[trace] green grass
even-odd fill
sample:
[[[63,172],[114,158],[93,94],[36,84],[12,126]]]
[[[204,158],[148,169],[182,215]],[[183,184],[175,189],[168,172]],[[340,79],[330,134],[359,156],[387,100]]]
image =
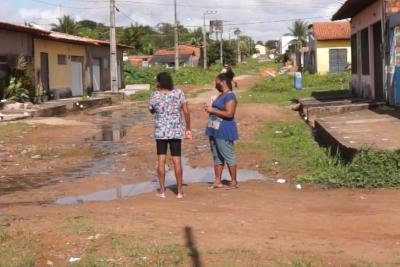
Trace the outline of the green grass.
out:
[[[316,93],[321,93],[331,91],[336,91],[336,93],[343,93],[348,91],[350,77],[350,73],[342,73],[338,74],[317,75],[305,74],[303,77],[303,89],[299,91],[294,90],[294,77],[290,75],[281,75],[274,78],[268,77],[245,93],[243,100],[246,102],[255,103],[274,103],[282,105],[289,104],[293,99],[309,97]]]
[[[31,253],[33,248],[32,247],[32,240],[30,234],[26,232],[22,231],[16,231],[10,230],[6,228],[0,227],[0,267],[31,267],[35,266],[33,258]]]
[[[176,85],[193,84],[210,84],[220,72],[223,66],[219,65],[214,65],[206,70],[200,68],[182,67],[178,72],[173,69],[168,69],[163,67],[141,68],[133,68],[129,63],[125,63],[124,67],[125,77],[125,84],[151,84],[153,87],[156,83],[156,78],[157,74],[163,71],[170,72]],[[238,75],[255,73],[259,72],[261,68],[270,67],[276,68],[276,64],[265,62],[261,63],[251,59],[246,61],[246,63],[233,67],[235,74]]]
[[[143,91],[139,91],[134,94],[130,96],[130,99],[136,101],[144,101],[149,99],[152,92],[153,91],[144,90]]]
[[[325,157],[325,151],[318,146],[313,140],[311,132],[308,126],[301,121],[291,123],[281,122],[275,122],[267,124],[263,129],[259,131],[257,141],[252,144],[239,144],[239,149],[246,149],[247,145],[250,148],[261,148],[267,151],[272,157],[272,159],[262,163],[262,168],[268,171],[279,172],[290,169],[299,173],[303,173],[308,171],[312,171],[314,167],[315,159]]]
[[[274,159],[261,164],[264,170],[280,172],[286,170],[291,170],[297,174],[297,181],[311,183],[322,184],[334,187],[367,188],[396,187],[400,187],[400,151],[391,152],[389,151],[376,151],[369,149],[362,150],[356,155],[352,161],[347,163],[342,160],[338,154],[321,147],[314,141],[311,131],[307,125],[300,121],[291,123],[281,122],[275,122],[269,124],[259,132],[258,139],[255,144],[242,145],[238,148],[246,149],[246,146],[261,148],[267,150]]]

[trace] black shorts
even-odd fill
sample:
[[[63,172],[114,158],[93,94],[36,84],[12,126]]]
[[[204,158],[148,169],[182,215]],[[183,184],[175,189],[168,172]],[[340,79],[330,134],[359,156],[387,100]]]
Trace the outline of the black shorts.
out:
[[[176,157],[180,157],[181,155],[181,148],[182,140],[178,139],[175,139],[171,140],[156,140],[157,148],[157,155],[165,155],[167,154],[168,146],[169,145],[171,153],[171,156]]]

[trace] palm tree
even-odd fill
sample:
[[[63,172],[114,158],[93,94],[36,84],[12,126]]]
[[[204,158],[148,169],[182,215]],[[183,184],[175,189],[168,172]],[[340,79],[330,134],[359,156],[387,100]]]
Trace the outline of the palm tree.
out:
[[[67,15],[64,16],[57,19],[59,24],[51,24],[52,28],[52,30],[64,33],[71,34],[77,34],[78,29],[76,21],[71,17]]]
[[[304,47],[307,43],[308,25],[309,24],[301,20],[295,20],[291,28],[290,26],[289,29],[290,33],[286,34],[292,36],[296,39],[291,42],[291,43],[297,47],[298,47],[301,42],[301,46]]]

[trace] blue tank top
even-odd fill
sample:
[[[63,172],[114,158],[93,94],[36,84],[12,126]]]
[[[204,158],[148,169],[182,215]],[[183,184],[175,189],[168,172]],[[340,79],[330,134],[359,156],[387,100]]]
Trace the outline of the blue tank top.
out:
[[[225,140],[228,141],[235,141],[239,139],[239,137],[236,123],[235,118],[229,119],[224,118],[211,114],[209,118],[206,130],[206,134],[207,136]],[[236,95],[232,92],[228,92],[228,93],[218,98],[213,102],[212,107],[221,110],[225,110],[226,103],[233,100],[237,103]]]

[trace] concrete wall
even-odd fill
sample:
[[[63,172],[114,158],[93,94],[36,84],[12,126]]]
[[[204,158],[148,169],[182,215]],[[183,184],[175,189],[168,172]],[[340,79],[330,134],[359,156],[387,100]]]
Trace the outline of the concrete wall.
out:
[[[11,31],[3,30],[0,29],[0,55],[17,56],[21,55],[26,56],[33,56],[33,46],[32,35],[27,33],[23,33]]]
[[[325,74],[329,73],[330,69],[330,49],[347,49],[347,59],[348,63],[351,63],[351,50],[350,41],[317,41],[316,44],[316,72],[319,74]]]
[[[376,2],[352,18],[351,25],[352,35],[357,33],[357,57],[358,73],[352,75],[351,86],[354,93],[359,96],[371,99],[375,99],[374,70],[374,64],[384,64],[382,59],[382,62],[374,62],[373,39],[373,34],[372,25],[382,20],[382,1],[376,1]],[[362,72],[361,44],[361,31],[368,27],[369,31],[369,45],[370,75],[363,75]]]
[[[48,53],[49,63],[49,86],[51,91],[59,91],[62,97],[67,96],[71,89],[72,78],[71,67],[71,56],[76,56],[83,57],[83,71],[84,75],[83,80],[84,84],[83,85],[84,90],[87,88],[90,80],[86,56],[86,51],[84,45],[79,45],[34,38],[34,48],[35,46],[34,56],[35,74],[37,82],[41,81],[37,78],[40,77],[41,61],[40,53]],[[58,65],[58,55],[67,55],[67,61],[66,65]]]

